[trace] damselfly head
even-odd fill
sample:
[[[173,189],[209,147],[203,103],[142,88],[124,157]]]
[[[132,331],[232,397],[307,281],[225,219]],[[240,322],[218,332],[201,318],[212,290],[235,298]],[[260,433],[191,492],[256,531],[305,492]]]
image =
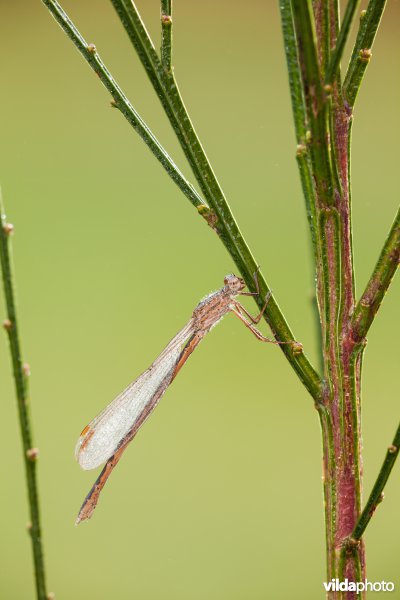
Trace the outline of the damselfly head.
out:
[[[244,289],[246,285],[243,279],[233,274],[228,274],[224,279],[224,283],[231,293],[237,293]]]

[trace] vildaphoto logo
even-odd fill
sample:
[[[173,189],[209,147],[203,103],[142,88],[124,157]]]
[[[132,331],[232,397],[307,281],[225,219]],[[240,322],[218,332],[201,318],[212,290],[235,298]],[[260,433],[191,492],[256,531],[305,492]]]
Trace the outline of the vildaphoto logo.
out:
[[[388,582],[384,581],[378,582],[371,582],[366,579],[364,581],[356,582],[350,581],[346,578],[343,582],[338,579],[333,579],[328,582],[323,582],[324,587],[327,592],[346,591],[353,591],[357,592],[370,591],[385,591],[389,592],[394,591],[395,587],[393,582]]]

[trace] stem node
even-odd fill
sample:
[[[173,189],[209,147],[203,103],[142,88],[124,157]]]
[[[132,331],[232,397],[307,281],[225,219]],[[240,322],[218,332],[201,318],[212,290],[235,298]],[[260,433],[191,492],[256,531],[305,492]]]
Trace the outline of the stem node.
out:
[[[39,449],[36,447],[32,448],[30,448],[26,451],[26,455],[29,461],[33,462],[37,461],[37,460],[39,456]]]
[[[371,49],[361,49],[359,52],[359,60],[360,60],[367,63],[369,62],[372,56],[372,52]]]
[[[30,366],[29,364],[25,362],[22,366],[23,373],[25,377],[29,377],[31,375],[31,371]]]
[[[199,213],[205,220],[212,229],[218,233],[216,226],[216,225],[218,221],[218,217],[216,213],[206,205],[198,205],[197,209]]]
[[[5,223],[3,226],[3,229],[6,235],[8,236],[14,233],[14,228],[13,224],[9,223]]]
[[[299,157],[306,156],[308,151],[307,146],[303,144],[298,144],[296,148],[296,156]]]
[[[292,351],[295,356],[299,355],[303,353],[303,346],[300,342],[294,341],[290,343],[292,344],[291,345]]]
[[[4,329],[9,332],[10,331],[12,330],[13,325],[11,320],[7,319],[5,319],[2,324]]]

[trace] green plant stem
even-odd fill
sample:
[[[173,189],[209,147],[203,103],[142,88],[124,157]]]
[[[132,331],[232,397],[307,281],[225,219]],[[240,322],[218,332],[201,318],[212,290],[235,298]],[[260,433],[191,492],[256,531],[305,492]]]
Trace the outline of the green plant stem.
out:
[[[348,1],[343,19],[335,47],[332,52],[330,61],[325,74],[325,85],[332,85],[336,77],[345,46],[355,14],[358,9],[361,0],[348,0]]]
[[[323,401],[317,405],[321,422],[324,459],[324,484],[328,579],[339,577],[355,581],[362,580],[364,573],[364,549],[361,543],[352,555],[340,561],[340,549],[353,529],[360,513],[361,483],[360,373],[363,343],[356,344],[349,334],[349,319],[354,303],[354,281],[352,253],[349,163],[351,121],[342,100],[338,73],[326,95],[323,85],[323,69],[327,54],[325,35],[328,28],[330,44],[336,45],[338,22],[338,3],[333,0],[323,6],[318,2],[313,3],[314,13],[308,1],[292,0],[293,14],[307,115],[311,133],[310,146],[312,173],[316,191],[316,247],[317,293],[322,327],[325,388]],[[317,57],[317,46],[319,50],[320,62]]]
[[[311,0],[310,7],[310,14],[315,25],[316,45],[319,66],[322,76],[324,73],[329,60],[330,54],[330,9],[331,0]]]
[[[7,319],[4,323],[4,327],[8,334],[18,409],[27,487],[30,513],[30,523],[28,529],[31,538],[34,566],[37,600],[43,600],[47,599],[45,568],[41,532],[39,502],[36,468],[37,449],[33,448],[32,435],[32,428],[28,410],[27,373],[24,367],[19,339],[14,287],[14,277],[12,267],[10,247],[10,233],[2,203],[2,199],[0,194],[0,258],[7,315]]]
[[[378,506],[384,498],[383,491],[390,475],[400,450],[400,425],[399,425],[392,443],[388,448],[385,458],[377,478],[367,502],[357,521],[353,530],[349,536],[344,541],[340,551],[339,564],[340,564],[339,577],[342,581],[345,574],[345,565],[350,561],[354,561],[355,558],[363,541],[363,536]]]
[[[382,250],[372,275],[354,311],[351,322],[353,338],[357,341],[362,340],[366,335],[374,319],[398,267],[400,256],[400,207],[397,214]]]
[[[230,245],[231,252],[247,255],[249,251],[238,228],[233,216],[197,135],[183,102],[172,70],[168,73],[164,70],[150,38],[134,3],[130,0],[111,0],[114,7],[132,43],[159,98],[197,181],[208,203],[213,210],[217,218],[215,229],[226,244]],[[237,245],[232,241],[237,238]]]
[[[329,151],[327,123],[327,103],[322,84],[318,61],[315,29],[312,10],[309,0],[292,0],[292,11],[299,55],[299,61],[302,73],[303,91],[311,137],[309,144],[317,197],[317,201],[323,206],[329,207],[334,205],[333,186],[330,156]]]
[[[311,166],[309,150],[307,146],[307,120],[306,109],[302,86],[298,52],[291,5],[291,0],[280,0],[279,4],[285,53],[289,79],[289,85],[297,146],[296,157],[309,224],[315,264],[317,262],[316,219],[316,195]],[[320,322],[317,299],[314,293],[312,305],[315,318],[319,356],[319,369],[322,373],[322,350],[320,330]]]
[[[310,161],[308,149],[306,144],[307,122],[306,108],[303,94],[299,61],[290,0],[280,0],[280,10],[285,52],[289,78],[289,83],[297,146],[296,156],[304,195],[309,223],[312,235],[313,246],[315,250],[315,214],[316,196],[312,177]]]
[[[113,98],[113,105],[120,110],[130,124],[143,140],[173,180],[193,205],[200,210],[207,206],[193,186],[187,181],[173,161],[129,101],[101,59],[94,45],[86,42],[66,13],[55,0],[42,0],[58,23],[81,53]]]
[[[161,62],[166,72],[169,73],[172,67],[172,0],[161,0],[161,33],[162,37],[161,42]]]
[[[280,0],[279,5],[280,9],[284,46],[288,72],[292,109],[294,121],[297,144],[306,144],[307,120],[305,102],[303,94],[299,61],[291,5],[291,0]]]
[[[212,204],[218,204],[221,193],[214,174],[209,166],[203,150],[180,95],[172,69],[166,72],[155,50],[154,45],[143,23],[135,5],[131,0],[111,0],[119,18],[150,80],[171,124],[193,172],[210,207],[214,208]],[[230,216],[230,210],[225,201],[225,207],[223,202],[220,208]],[[215,189],[210,190],[210,186],[216,183]],[[208,164],[207,172],[204,171]]]
[[[248,287],[255,292],[254,274],[258,266],[241,234],[193,128],[179,95],[175,82],[171,77],[169,85],[170,93],[174,92],[176,119],[182,126],[182,134],[185,138],[185,152],[192,157],[191,165],[213,212],[215,217],[212,221],[213,228],[217,233],[235,262]],[[282,344],[280,347],[300,379],[315,399],[320,399],[322,387],[321,380],[295,339],[274,297],[271,294],[265,313],[265,318],[269,324],[277,341],[294,342]],[[137,118],[132,117],[132,108],[99,58],[96,52],[90,49],[69,18],[55,0],[42,0],[54,17],[98,75],[103,83],[117,101],[117,105],[136,130]],[[139,35],[148,41],[137,51],[140,57],[156,56],[154,48],[139,17]],[[258,304],[262,308],[264,296],[270,291],[263,275],[259,272],[259,281],[260,297],[255,298]],[[152,77],[158,81],[159,73],[152,72]],[[125,6],[120,2],[121,11]],[[160,69],[163,77],[164,70]],[[208,215],[209,223],[212,218]],[[133,11],[134,5],[130,4]]]
[[[384,461],[380,470],[376,481],[366,504],[350,537],[350,540],[355,541],[359,541],[363,535],[374,513],[376,508],[383,498],[383,491],[390,475],[400,450],[400,423],[399,425],[392,443],[388,449]]]
[[[169,73],[162,69],[160,61],[154,50],[154,46],[148,34],[134,3],[129,0],[111,0],[161,102],[202,191],[207,201],[217,216],[215,228],[225,246],[239,269],[249,288],[255,292],[253,274],[257,265],[239,229],[220,186],[194,128],[180,94],[173,70]],[[301,354],[293,354],[290,344],[284,344],[280,347],[313,397],[320,397],[321,389],[321,381],[306,358],[305,362]],[[272,295],[271,294],[264,316],[278,341],[289,341],[294,339]],[[259,279],[261,296],[271,291],[260,273]],[[258,307],[262,305],[262,298],[257,298]]]
[[[353,107],[366,69],[371,57],[371,50],[382,15],[386,5],[386,0],[370,0],[368,6],[367,10],[360,22],[360,26],[344,82],[343,87],[344,98],[350,107]]]

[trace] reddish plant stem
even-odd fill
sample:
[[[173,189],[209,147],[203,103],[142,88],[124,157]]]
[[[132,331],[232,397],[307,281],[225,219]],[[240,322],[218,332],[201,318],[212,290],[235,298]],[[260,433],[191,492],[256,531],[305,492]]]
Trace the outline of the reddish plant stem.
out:
[[[317,296],[323,342],[324,382],[322,398],[315,399],[322,430],[324,497],[325,503],[328,580],[347,578],[357,583],[365,578],[365,555],[361,535],[352,540],[351,535],[359,521],[362,483],[360,410],[362,357],[365,344],[365,336],[393,276],[399,255],[400,211],[396,218],[370,281],[358,305],[354,308],[355,297],[352,250],[350,181],[350,145],[352,110],[348,103],[354,99],[362,74],[353,69],[347,79],[346,94],[341,89],[340,60],[358,0],[349,0],[338,43],[339,15],[339,0],[281,0],[283,31],[288,62],[297,138],[300,142],[298,152],[300,171],[304,173],[303,155],[307,154],[310,185],[303,185],[311,221],[316,263]],[[370,48],[383,10],[384,0],[371,0],[368,10],[368,25],[360,30],[353,56],[358,64],[359,54],[357,48]],[[330,600],[349,600],[358,596],[354,592],[331,592],[327,593]],[[301,92],[297,88],[301,76]]]
[[[360,402],[362,353],[364,348],[364,342],[356,343],[352,336],[351,321],[355,300],[352,242],[350,170],[350,148],[352,112],[342,99],[340,86],[337,81],[333,86],[332,121],[332,141],[336,162],[339,187],[335,190],[341,225],[342,300],[339,330],[339,357],[341,368],[343,436],[335,451],[336,456],[341,456],[337,486],[338,517],[335,548],[339,578],[354,581],[365,579],[365,550],[363,541],[350,553],[345,554],[343,560],[338,562],[341,549],[354,528],[360,515],[361,509],[362,471]],[[357,598],[356,592],[347,592],[347,600]]]
[[[354,285],[351,222],[350,174],[349,155],[352,113],[343,101],[339,78],[332,85],[330,111],[326,142],[329,147],[332,164],[333,200],[330,208],[318,196],[316,209],[321,251],[321,263],[317,267],[318,288],[322,294],[319,301],[324,340],[324,356],[326,387],[324,399],[323,438],[324,460],[324,485],[327,537],[327,552],[328,580],[335,578],[357,581],[365,578],[365,556],[363,543],[358,544],[350,553],[343,553],[342,549],[356,524],[361,510],[361,483],[362,479],[360,413],[360,384],[363,343],[356,343],[352,336],[350,322],[354,306]],[[331,47],[336,44],[337,20],[335,0],[331,0],[329,35]],[[324,40],[318,40],[318,32],[327,36],[327,27],[317,22],[327,17],[322,10],[315,10],[317,41],[318,48],[323,48]],[[358,597],[354,592],[332,592],[327,593],[330,600],[352,600]],[[320,59],[320,70],[322,78],[324,65]],[[318,179],[318,171],[313,174]]]
[[[334,423],[336,435],[334,436],[335,446],[334,453],[337,465],[336,478],[333,488],[336,494],[336,506],[337,519],[333,552],[335,557],[332,577],[337,577],[341,580],[358,581],[365,579],[365,554],[363,542],[353,548],[351,553],[341,553],[342,548],[358,520],[361,509],[362,466],[361,459],[360,392],[361,365],[363,344],[355,344],[350,331],[350,320],[354,307],[354,287],[351,224],[351,212],[349,170],[349,153],[352,115],[342,101],[339,86],[334,83],[331,129],[333,150],[335,154],[338,182],[338,186],[335,192],[341,227],[340,247],[341,261],[341,280],[342,284],[341,307],[338,331],[338,359],[340,366],[341,405],[340,410],[341,427]],[[358,597],[355,592],[349,591],[344,594],[333,593],[331,597],[352,600]]]
[[[329,37],[327,34],[328,23],[327,22],[327,17],[328,13],[327,8],[328,5],[326,0],[312,0],[312,4],[315,20],[316,32],[318,61],[322,72],[324,73],[328,55],[329,43]]]

